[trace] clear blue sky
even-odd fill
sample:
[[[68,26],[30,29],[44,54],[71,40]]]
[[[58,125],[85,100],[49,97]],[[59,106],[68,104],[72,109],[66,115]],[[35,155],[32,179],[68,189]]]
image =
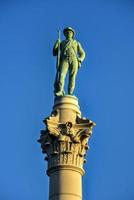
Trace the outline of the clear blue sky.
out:
[[[67,26],[72,26],[77,32],[76,37],[82,44],[87,56],[78,74],[75,94],[78,98],[83,116],[94,120],[97,124],[90,142],[90,150],[87,157],[88,162],[85,164],[86,174],[83,178],[83,200],[134,200],[134,123],[133,119],[134,111],[134,6],[134,0],[82,0],[70,0],[66,1],[60,0],[11,0],[1,0],[0,3],[0,125],[1,136],[0,141],[0,200],[48,200],[48,178],[45,174],[46,168],[46,164],[41,153],[40,145],[36,141],[40,135],[40,130],[44,127],[42,120],[51,113],[53,104],[53,84],[55,72],[55,59],[52,55],[52,48],[53,44],[57,38],[57,28],[62,29]]]

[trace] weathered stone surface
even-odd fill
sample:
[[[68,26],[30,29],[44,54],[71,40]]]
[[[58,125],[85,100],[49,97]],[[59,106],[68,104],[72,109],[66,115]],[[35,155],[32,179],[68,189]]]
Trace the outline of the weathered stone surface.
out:
[[[83,165],[86,160],[85,158],[87,150],[89,149],[88,145],[88,141],[90,138],[92,133],[92,129],[95,125],[94,122],[81,116],[80,108],[78,104],[78,100],[75,96],[66,95],[68,96],[56,97],[55,99],[54,106],[51,115],[44,120],[45,126],[46,124],[46,129],[42,130],[41,133],[40,139],[38,140],[41,144],[42,152],[46,155],[45,159],[48,163],[47,173],[49,177],[49,200],[82,200],[82,176],[84,173]]]
[[[46,154],[45,160],[49,161],[48,162],[48,170],[52,168],[57,166],[64,165],[75,166],[80,168],[83,169],[83,163],[85,162],[85,158],[86,152],[88,149],[88,141],[91,136],[92,132],[92,129],[95,125],[96,124],[92,121],[81,117],[81,114],[80,109],[78,103],[78,99],[75,97],[71,96],[67,96],[59,97],[55,99],[55,101],[52,113],[49,117],[44,120],[45,126],[46,124],[46,129],[41,131],[41,135],[39,141],[41,144],[42,152]]]

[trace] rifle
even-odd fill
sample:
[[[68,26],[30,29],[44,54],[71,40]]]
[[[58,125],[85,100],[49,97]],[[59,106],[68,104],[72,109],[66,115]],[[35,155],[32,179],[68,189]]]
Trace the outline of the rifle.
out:
[[[54,92],[55,94],[58,90],[59,74],[59,70],[60,62],[60,44],[59,42],[57,55],[56,66],[56,70],[57,68],[56,74],[54,86]],[[60,42],[60,30],[58,30],[58,39]]]
[[[57,60],[56,67],[57,71],[59,69],[60,59],[60,44],[59,42],[58,49]],[[58,30],[58,39],[60,42],[60,30]]]

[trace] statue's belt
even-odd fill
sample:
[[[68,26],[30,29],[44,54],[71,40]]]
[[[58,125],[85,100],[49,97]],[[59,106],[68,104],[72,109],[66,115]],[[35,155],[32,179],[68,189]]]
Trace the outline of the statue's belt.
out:
[[[66,57],[77,57],[77,54],[74,47],[73,46],[69,47],[71,48],[71,50],[67,49],[63,49],[61,53],[61,56]]]
[[[73,52],[67,52],[67,51],[61,54],[63,55],[61,56],[66,57],[76,57],[76,54]]]

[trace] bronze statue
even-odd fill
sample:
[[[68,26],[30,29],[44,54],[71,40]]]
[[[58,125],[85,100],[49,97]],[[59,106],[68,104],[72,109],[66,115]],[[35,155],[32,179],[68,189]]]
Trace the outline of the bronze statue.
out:
[[[80,43],[74,39],[75,34],[75,30],[73,28],[69,27],[68,27],[63,30],[63,33],[66,39],[62,41],[60,39],[60,31],[58,39],[54,45],[53,50],[53,55],[56,56],[57,56],[57,70],[55,82],[54,86],[54,90],[55,96],[62,96],[65,94],[64,87],[65,78],[67,74],[68,70],[69,71],[69,75],[68,92],[69,95],[73,95],[74,90],[75,86],[75,81],[77,72],[81,65],[81,64],[85,57],[85,53]]]

